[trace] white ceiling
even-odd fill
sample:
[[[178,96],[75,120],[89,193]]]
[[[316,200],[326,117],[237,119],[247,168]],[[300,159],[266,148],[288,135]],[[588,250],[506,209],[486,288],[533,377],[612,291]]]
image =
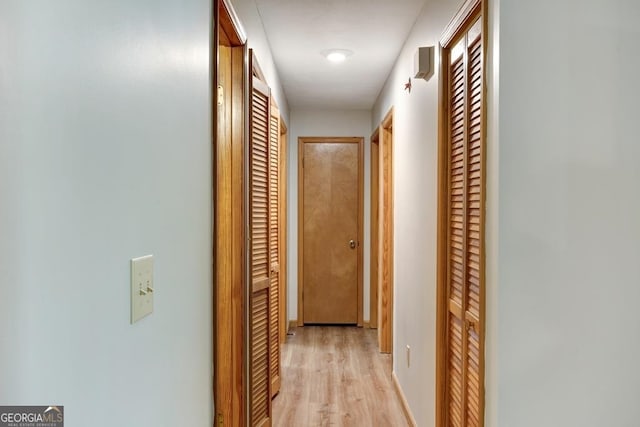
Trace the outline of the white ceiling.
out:
[[[404,42],[426,0],[255,0],[257,4],[289,104],[290,108],[371,109],[397,57]],[[344,62],[339,64],[330,63],[320,52],[331,48],[348,49],[355,53]]]

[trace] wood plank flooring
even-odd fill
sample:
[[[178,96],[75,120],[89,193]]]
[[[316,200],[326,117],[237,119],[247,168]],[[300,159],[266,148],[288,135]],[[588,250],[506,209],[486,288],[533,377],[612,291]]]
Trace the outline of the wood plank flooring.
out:
[[[287,337],[287,343],[282,346],[282,383],[280,392],[273,401],[273,425],[277,427],[319,427],[332,426],[355,427],[403,427],[408,425],[393,386],[391,376],[391,355],[379,353],[376,346],[376,330],[342,326],[306,326],[294,329],[295,335]]]

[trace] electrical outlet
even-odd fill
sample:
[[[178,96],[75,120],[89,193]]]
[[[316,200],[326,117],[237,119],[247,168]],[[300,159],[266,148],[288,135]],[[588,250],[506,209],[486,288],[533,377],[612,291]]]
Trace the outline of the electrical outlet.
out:
[[[149,255],[142,257],[131,259],[131,324],[152,313],[153,311],[153,295],[154,291],[153,278],[153,255]]]
[[[410,355],[411,349],[409,345],[406,345],[406,353],[407,367],[410,367]]]

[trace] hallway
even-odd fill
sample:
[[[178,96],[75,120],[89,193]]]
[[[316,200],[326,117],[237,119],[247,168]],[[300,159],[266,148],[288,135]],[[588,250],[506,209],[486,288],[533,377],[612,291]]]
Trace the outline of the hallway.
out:
[[[533,427],[640,427],[640,315],[640,139],[637,126],[640,109],[639,0],[552,1],[496,0],[140,0],[1,0],[0,19],[0,415],[22,413],[11,408],[41,405],[62,407],[67,427],[212,427],[407,426],[428,427]],[[386,306],[394,353],[376,353],[376,329],[301,327],[280,346],[286,327],[305,323],[304,215],[304,138],[362,138],[362,221],[356,236],[339,239],[358,252],[358,325],[381,326]],[[145,281],[135,261],[148,256]],[[463,24],[465,34],[457,34],[450,24]],[[385,183],[390,207],[385,224]],[[379,126],[392,111],[391,127]],[[482,20],[465,18],[480,9]],[[389,269],[379,268],[386,251]],[[345,265],[338,256],[332,269]],[[380,235],[390,235],[385,249]],[[132,314],[143,306],[144,318]]]
[[[391,375],[391,356],[376,351],[376,330],[351,327],[329,326],[307,326],[293,330],[296,335],[290,335],[282,348],[282,385],[280,393],[273,401],[274,426],[286,427],[293,426],[338,426],[353,427],[358,426],[401,427],[407,425],[401,404],[394,390]]]

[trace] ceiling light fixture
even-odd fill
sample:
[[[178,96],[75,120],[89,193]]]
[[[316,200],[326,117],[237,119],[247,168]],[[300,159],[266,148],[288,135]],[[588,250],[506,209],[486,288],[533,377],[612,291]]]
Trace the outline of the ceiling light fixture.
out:
[[[320,53],[324,56],[331,62],[335,63],[339,63],[344,62],[347,58],[353,54],[353,52],[349,50],[343,49],[329,49]]]

